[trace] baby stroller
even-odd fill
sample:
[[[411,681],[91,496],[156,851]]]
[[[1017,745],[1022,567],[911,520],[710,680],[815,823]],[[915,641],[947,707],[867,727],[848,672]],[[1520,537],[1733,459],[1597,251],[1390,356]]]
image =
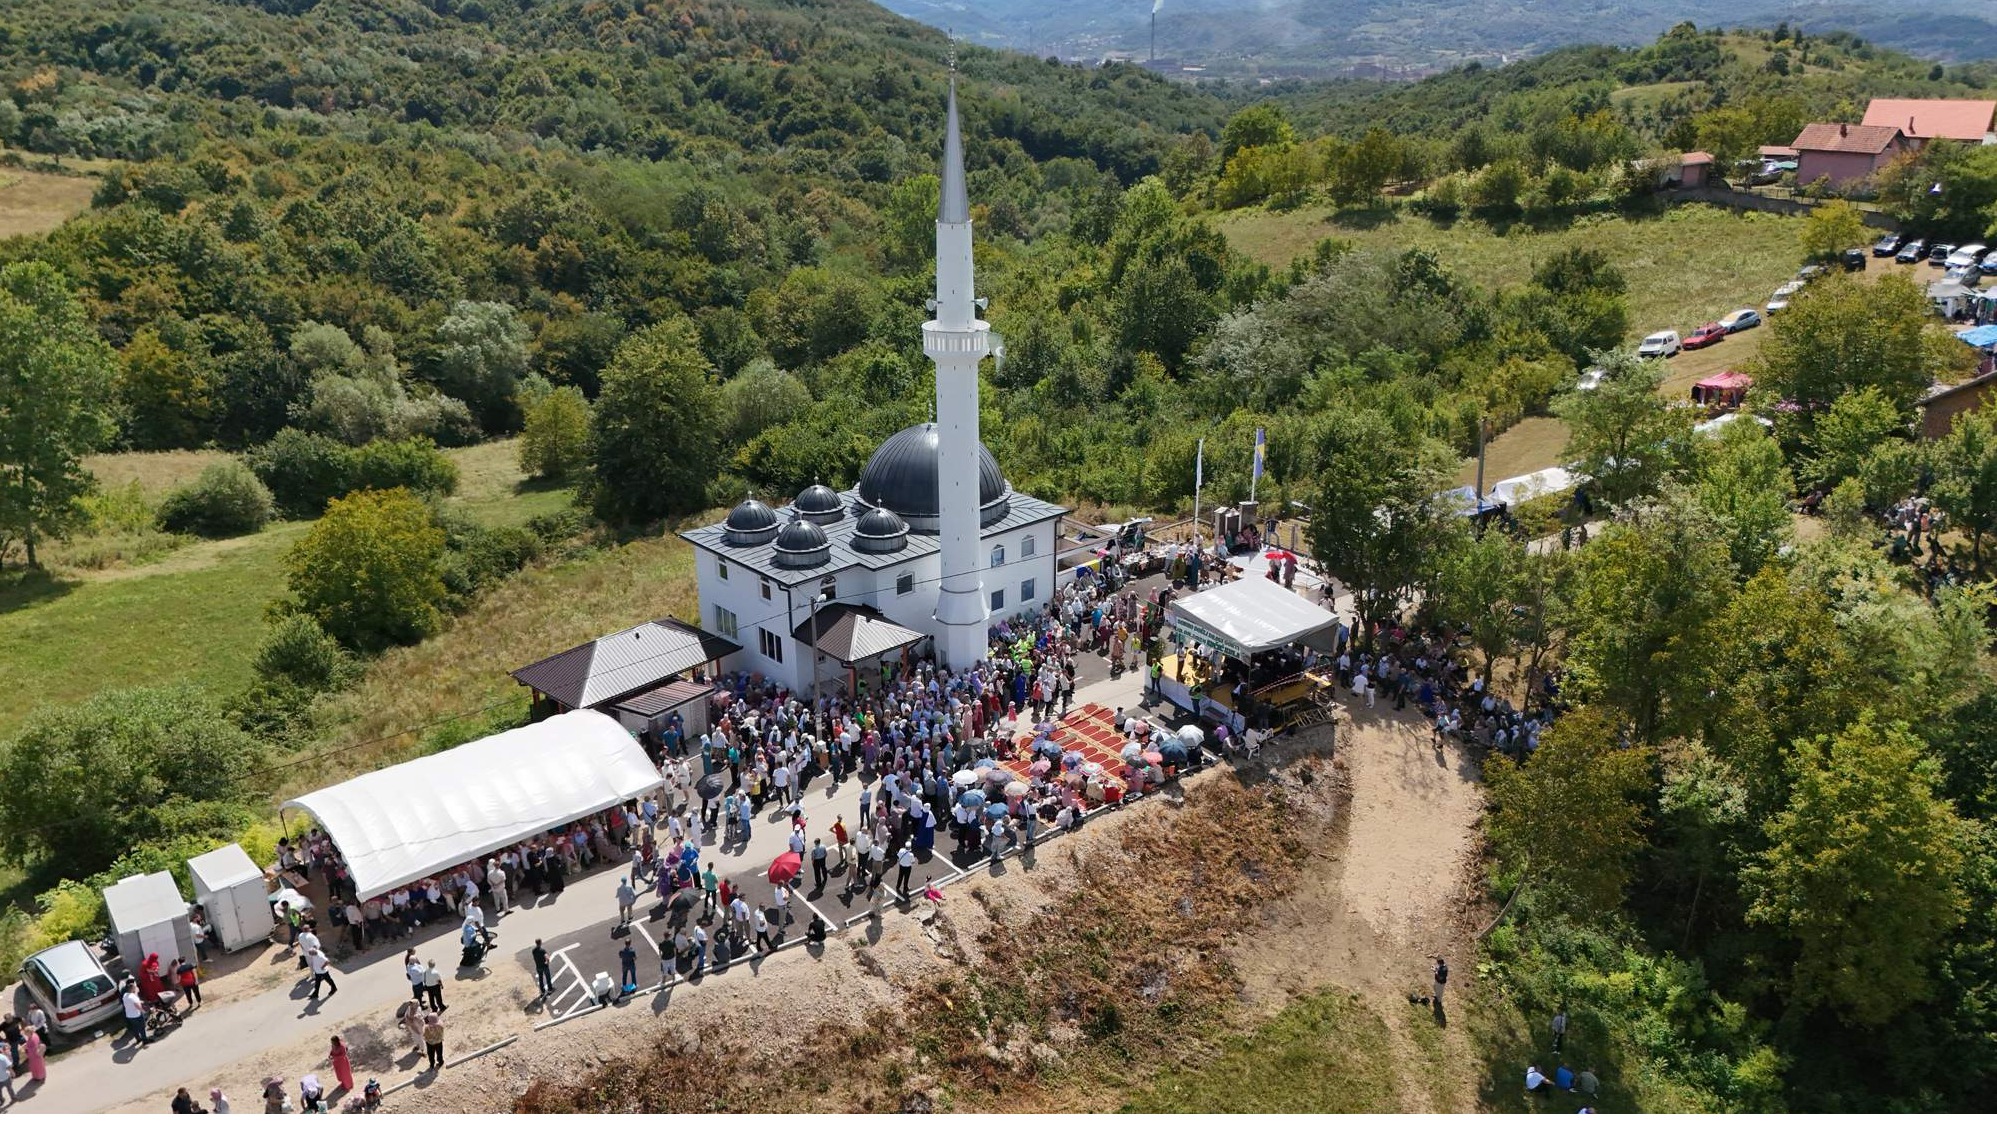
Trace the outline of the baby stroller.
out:
[[[179,996],[177,991],[162,990],[157,999],[144,1002],[146,1028],[148,1035],[157,1035],[168,1029],[180,1025],[184,1016],[174,1008]]]

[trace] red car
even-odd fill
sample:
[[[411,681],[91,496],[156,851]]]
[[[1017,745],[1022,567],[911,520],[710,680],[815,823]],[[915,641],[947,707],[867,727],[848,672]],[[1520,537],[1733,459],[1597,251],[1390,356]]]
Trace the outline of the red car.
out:
[[[1683,340],[1683,347],[1688,350],[1701,348],[1718,342],[1725,338],[1728,334],[1725,328],[1717,322],[1710,322],[1701,326]]]

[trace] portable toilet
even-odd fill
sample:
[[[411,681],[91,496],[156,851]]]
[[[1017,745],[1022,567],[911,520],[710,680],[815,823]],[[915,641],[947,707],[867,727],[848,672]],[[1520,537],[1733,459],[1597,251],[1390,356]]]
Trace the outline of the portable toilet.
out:
[[[147,954],[158,954],[163,968],[177,957],[194,960],[196,955],[189,918],[189,909],[170,873],[162,871],[125,878],[103,890],[114,939],[127,971],[136,974]]]
[[[274,925],[264,874],[239,845],[231,844],[188,860],[196,901],[205,914],[212,941],[224,951],[234,951],[267,940]]]

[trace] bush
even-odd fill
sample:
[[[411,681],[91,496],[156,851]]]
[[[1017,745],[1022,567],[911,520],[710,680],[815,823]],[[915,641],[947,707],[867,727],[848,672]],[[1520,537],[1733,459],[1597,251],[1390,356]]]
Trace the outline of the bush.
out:
[[[441,447],[465,447],[478,443],[483,437],[482,430],[466,403],[444,395],[408,399],[400,406],[395,425],[400,435],[428,437]]]
[[[0,852],[19,862],[40,861],[57,876],[89,876],[107,868],[116,858],[148,840],[195,832],[192,828],[226,820],[261,789],[258,775],[268,762],[266,749],[192,689],[149,688],[101,693],[77,706],[45,707],[31,716],[17,737],[0,749]]]
[[[253,663],[254,668],[261,679],[291,684],[315,692],[335,690],[351,682],[358,669],[352,656],[337,643],[312,616],[294,613],[280,617],[274,624],[261,645]]]
[[[454,610],[466,607],[478,593],[500,579],[522,568],[542,553],[545,542],[534,530],[522,527],[487,527],[466,520],[454,519],[445,524],[448,552],[442,576]]]
[[[356,651],[371,651],[419,640],[435,628],[448,593],[443,581],[447,539],[422,501],[406,489],[384,491],[362,490],[329,504],[323,517],[286,555],[285,563],[291,596],[287,609],[312,615],[333,638]]]
[[[271,491],[279,508],[292,518],[318,518],[330,500],[361,489],[384,490],[403,487],[422,495],[448,495],[457,488],[457,468],[428,438],[416,437],[393,441],[376,440],[352,449],[329,437],[287,428],[248,455],[249,466]]]
[[[253,533],[263,528],[275,516],[275,502],[271,490],[240,460],[233,458],[207,466],[195,481],[171,493],[162,504],[159,516],[161,526],[168,531],[218,538]]]

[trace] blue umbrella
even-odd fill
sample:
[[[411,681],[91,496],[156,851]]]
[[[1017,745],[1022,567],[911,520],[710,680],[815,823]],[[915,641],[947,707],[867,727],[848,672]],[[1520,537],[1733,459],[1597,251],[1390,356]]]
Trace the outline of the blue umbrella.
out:
[[[982,768],[990,768],[995,767],[999,764],[994,758],[982,758],[973,763],[973,769]]]
[[[967,807],[975,807],[986,802],[986,797],[981,790],[973,790],[962,793],[958,799],[959,805]]]
[[[1008,813],[1007,808],[1002,804],[995,804],[987,805],[985,812],[987,818],[994,820],[999,820],[1005,818]]]

